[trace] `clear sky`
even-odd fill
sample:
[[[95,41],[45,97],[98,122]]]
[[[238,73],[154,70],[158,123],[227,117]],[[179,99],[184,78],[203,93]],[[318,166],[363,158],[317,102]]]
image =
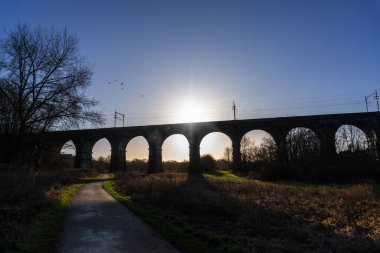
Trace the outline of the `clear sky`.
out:
[[[0,38],[4,36],[4,31],[11,29],[19,22],[52,26],[58,29],[65,27],[80,38],[80,51],[93,66],[93,83],[88,93],[100,101],[100,109],[106,114],[108,128],[113,126],[113,113],[115,109],[126,114],[126,125],[158,124],[193,121],[229,120],[233,118],[231,107],[233,101],[237,102],[237,119],[365,111],[364,96],[380,88],[380,0],[357,1],[345,0],[292,1],[218,0],[189,1],[177,0],[128,1],[116,0],[83,0],[79,1],[69,0],[5,0],[0,3]],[[219,138],[219,144],[213,145],[219,147],[227,141]],[[370,110],[375,110],[375,103],[370,103]]]

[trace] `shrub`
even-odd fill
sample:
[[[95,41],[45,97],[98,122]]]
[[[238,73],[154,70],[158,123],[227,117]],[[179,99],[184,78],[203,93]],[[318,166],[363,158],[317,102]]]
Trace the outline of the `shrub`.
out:
[[[217,164],[215,159],[212,155],[208,154],[202,156],[200,162],[202,171],[210,172],[214,172],[216,170]]]

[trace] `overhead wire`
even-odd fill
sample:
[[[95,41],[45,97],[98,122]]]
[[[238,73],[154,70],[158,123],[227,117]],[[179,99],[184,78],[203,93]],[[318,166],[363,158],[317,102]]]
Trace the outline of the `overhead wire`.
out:
[[[238,118],[261,116],[282,116],[275,114],[284,111],[289,111],[291,114],[307,111],[308,114],[313,114],[316,112],[330,113],[328,112],[339,110],[343,107],[346,109],[358,110],[358,106],[364,103],[363,99],[366,93],[358,92],[350,92],[350,93],[313,97],[284,98],[276,99],[270,101],[261,99],[245,99],[237,100],[238,114]],[[169,109],[138,109],[134,108],[126,111],[127,116],[126,121],[126,125],[150,124],[163,123],[172,123],[182,119],[186,119],[186,112],[179,112],[177,108]],[[210,120],[224,120],[231,119],[232,112],[230,111],[232,100],[220,100],[219,101],[202,105],[197,105],[193,107],[193,111],[201,111],[206,113]],[[345,112],[348,110],[342,110]]]

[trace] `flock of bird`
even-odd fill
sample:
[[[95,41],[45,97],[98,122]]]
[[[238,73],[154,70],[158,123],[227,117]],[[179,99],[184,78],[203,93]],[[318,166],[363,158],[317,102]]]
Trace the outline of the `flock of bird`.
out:
[[[127,85],[123,83],[125,82],[121,82],[120,85],[123,90],[125,88],[123,87]],[[117,83],[117,81],[115,78],[114,83]],[[109,81],[108,84],[111,85],[111,81]]]
[[[127,86],[126,85],[124,82],[121,82],[120,85],[121,89],[125,89],[123,88]],[[119,83],[118,80],[115,79],[113,83],[115,84],[118,84]],[[112,83],[110,80],[108,83],[108,85],[111,85]],[[142,94],[139,96],[142,98],[145,96]]]

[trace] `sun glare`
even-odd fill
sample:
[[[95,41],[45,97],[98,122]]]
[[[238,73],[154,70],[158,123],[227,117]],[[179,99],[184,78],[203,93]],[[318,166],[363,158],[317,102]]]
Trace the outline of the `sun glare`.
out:
[[[197,122],[206,121],[210,120],[205,104],[204,104],[198,100],[193,98],[189,98],[178,102],[178,120],[185,123],[192,122]]]

